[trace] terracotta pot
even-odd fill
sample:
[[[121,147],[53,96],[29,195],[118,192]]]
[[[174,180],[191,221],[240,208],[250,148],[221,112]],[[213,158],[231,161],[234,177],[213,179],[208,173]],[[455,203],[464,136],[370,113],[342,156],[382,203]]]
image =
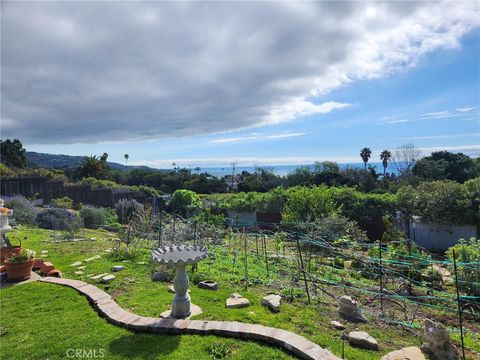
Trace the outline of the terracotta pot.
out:
[[[23,250],[23,247],[21,246],[14,246],[10,247],[4,247],[0,248],[0,263],[4,263],[7,258],[11,257],[15,257],[21,254]]]
[[[34,264],[33,269],[40,269],[42,265],[45,260],[41,258],[36,258]]]
[[[7,260],[5,263],[7,270],[7,277],[8,281],[21,281],[29,279],[31,275],[35,259],[32,259],[22,263],[11,263]]]

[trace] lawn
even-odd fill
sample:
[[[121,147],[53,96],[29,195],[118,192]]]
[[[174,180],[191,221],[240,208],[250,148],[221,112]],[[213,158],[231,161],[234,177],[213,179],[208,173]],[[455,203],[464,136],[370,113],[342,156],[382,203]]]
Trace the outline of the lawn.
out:
[[[150,358],[183,359],[190,356],[196,359],[214,359],[218,358],[239,359],[278,359],[291,357],[280,350],[255,343],[211,336],[170,336],[134,333],[111,325],[97,315],[84,298],[73,290],[47,284],[28,284],[1,290],[2,312],[1,327],[7,332],[1,338],[3,359],[27,358],[64,358],[65,351],[70,348],[104,349],[106,358]],[[191,286],[192,302],[201,307],[204,312],[195,319],[235,321],[254,323],[280,328],[298,333],[341,356],[342,352],[341,332],[330,328],[328,323],[332,320],[340,320],[333,300],[326,296],[315,296],[309,306],[304,296],[296,297],[293,302],[283,302],[281,312],[277,314],[271,312],[260,304],[262,297],[273,289],[269,286],[282,280],[280,270],[272,262],[267,275],[261,257],[251,257],[248,262],[250,285],[247,290],[243,285],[244,265],[240,257],[225,253],[224,248],[211,248],[211,257],[201,262],[194,273],[189,272],[192,281],[207,277],[219,283],[219,291],[210,291]],[[151,262],[148,251],[134,259],[116,260],[105,250],[111,247],[115,234],[98,230],[85,230],[85,237],[96,239],[87,241],[54,243],[50,241],[52,233],[48,230],[20,227],[11,232],[10,238],[14,244],[22,239],[24,247],[36,250],[39,257],[43,249],[49,251],[46,259],[62,270],[64,277],[78,279],[92,283],[106,291],[125,309],[144,316],[157,316],[168,308],[172,295],[167,292],[168,283],[150,281],[152,270],[160,266]],[[376,352],[355,348],[345,344],[346,359],[378,359],[385,353],[406,346],[420,346],[421,338],[400,327],[372,321],[366,324],[347,324],[347,332],[357,329],[366,331],[380,342],[380,351]],[[251,306],[243,309],[226,309],[225,300],[233,292],[239,292],[251,301]],[[112,265],[123,265],[126,269],[115,274],[116,279],[108,285],[100,284],[89,276],[109,272]],[[466,344],[471,350],[480,351],[478,334],[467,333]],[[69,265],[82,260],[83,274],[74,274],[79,269]],[[100,259],[84,262],[93,255],[100,255]],[[468,357],[474,359],[474,352],[468,352]],[[460,339],[454,336],[455,343]]]

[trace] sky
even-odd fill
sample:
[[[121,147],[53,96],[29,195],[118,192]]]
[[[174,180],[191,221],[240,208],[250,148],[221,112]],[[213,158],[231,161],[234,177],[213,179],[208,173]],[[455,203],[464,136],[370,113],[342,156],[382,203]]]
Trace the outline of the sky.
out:
[[[377,2],[273,2],[117,2],[15,2],[1,1],[1,138],[19,138],[28,151],[74,155],[109,154],[109,161],[124,163],[124,153],[129,153],[129,164],[168,168],[175,162],[177,166],[224,167],[235,161],[241,166],[287,164],[309,164],[315,161],[360,162],[359,150],[368,146],[373,150],[372,161],[378,161],[380,151],[411,143],[425,156],[438,149],[480,156],[480,2]]]

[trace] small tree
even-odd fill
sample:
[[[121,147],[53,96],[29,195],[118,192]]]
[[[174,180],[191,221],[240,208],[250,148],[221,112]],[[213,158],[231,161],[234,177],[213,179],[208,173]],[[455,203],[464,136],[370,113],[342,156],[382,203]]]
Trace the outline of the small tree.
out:
[[[398,172],[402,176],[407,176],[412,174],[412,170],[418,158],[420,157],[421,153],[413,144],[407,144],[401,146],[395,150],[392,156],[392,159]]]
[[[200,207],[201,201],[199,197],[195,192],[188,190],[180,189],[182,190],[176,190],[173,194],[168,206],[171,211],[186,217],[194,210]]]
[[[144,214],[144,206],[135,200],[133,199],[121,199],[116,205],[115,210],[119,220],[123,224],[128,224],[134,221],[142,218]]]
[[[361,150],[360,155],[364,164],[365,172],[367,168],[367,162],[369,161],[372,152],[370,148],[366,147]]]
[[[0,152],[1,156],[0,159],[2,163],[9,167],[19,168],[23,168],[27,166],[26,150],[23,147],[22,143],[17,139],[12,140],[8,139],[4,141],[0,140]]]
[[[388,162],[390,161],[392,156],[390,151],[386,150],[384,150],[380,155],[380,159],[381,159],[384,170],[383,174],[385,177],[386,173],[386,170],[388,166]]]

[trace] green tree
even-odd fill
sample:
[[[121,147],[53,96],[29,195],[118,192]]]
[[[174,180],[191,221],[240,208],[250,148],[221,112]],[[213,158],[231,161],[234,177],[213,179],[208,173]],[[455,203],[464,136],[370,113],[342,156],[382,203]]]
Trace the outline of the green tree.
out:
[[[27,166],[26,151],[23,147],[22,143],[17,139],[12,140],[8,139],[4,141],[0,141],[0,153],[1,163],[2,163],[9,167],[18,168],[24,168]]]
[[[382,160],[382,164],[384,169],[383,175],[385,176],[386,174],[386,170],[388,166],[388,163],[391,159],[392,155],[390,151],[386,150],[384,150],[380,155],[380,159]]]
[[[173,194],[168,206],[171,211],[179,214],[183,216],[187,216],[191,214],[191,212],[200,207],[201,203],[200,197],[194,192],[189,190],[181,189],[180,190],[176,190]]]
[[[105,162],[101,161],[99,157],[94,155],[90,156],[85,156],[80,164],[77,168],[75,172],[76,178],[81,179],[91,177],[98,179],[107,179],[107,171],[106,167]]]
[[[418,176],[426,180],[451,180],[462,183],[471,178],[475,177],[475,160],[461,153],[453,153],[446,151],[440,151],[438,152],[433,152],[431,155],[418,160],[413,168],[413,173]]]
[[[371,156],[372,152],[370,148],[366,147],[361,150],[360,155],[364,164],[365,172],[367,169],[367,164]]]

